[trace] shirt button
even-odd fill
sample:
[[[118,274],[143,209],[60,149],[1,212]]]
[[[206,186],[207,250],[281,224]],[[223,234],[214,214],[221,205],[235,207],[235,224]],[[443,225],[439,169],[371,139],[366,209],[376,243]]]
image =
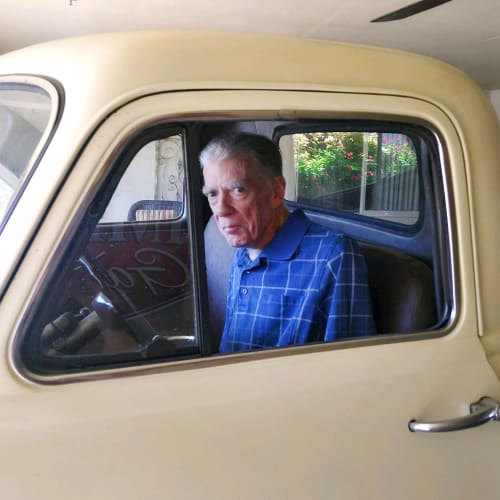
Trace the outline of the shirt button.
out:
[[[245,295],[248,293],[248,289],[247,288],[243,288],[241,291],[242,294]]]

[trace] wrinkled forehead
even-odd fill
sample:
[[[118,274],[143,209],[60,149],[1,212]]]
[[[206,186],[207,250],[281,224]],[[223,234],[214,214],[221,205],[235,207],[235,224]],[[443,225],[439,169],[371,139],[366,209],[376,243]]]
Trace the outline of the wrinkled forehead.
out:
[[[266,172],[265,168],[253,157],[249,155],[235,155],[222,159],[215,160],[206,164],[203,169],[203,174],[205,183],[234,182],[238,181],[248,184],[265,182],[265,179],[272,179]]]

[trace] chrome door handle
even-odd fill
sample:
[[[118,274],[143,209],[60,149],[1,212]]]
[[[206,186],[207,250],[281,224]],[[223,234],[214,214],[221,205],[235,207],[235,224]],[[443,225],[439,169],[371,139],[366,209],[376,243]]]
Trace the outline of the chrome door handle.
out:
[[[470,414],[468,415],[447,420],[428,422],[413,420],[409,422],[408,427],[411,432],[445,432],[462,430],[482,425],[491,421],[500,421],[500,403],[492,398],[485,396],[470,405]]]

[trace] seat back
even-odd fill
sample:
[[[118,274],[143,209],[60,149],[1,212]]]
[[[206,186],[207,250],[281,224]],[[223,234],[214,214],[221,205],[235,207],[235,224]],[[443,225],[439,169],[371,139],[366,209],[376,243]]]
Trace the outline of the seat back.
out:
[[[397,333],[410,333],[429,328],[437,322],[433,274],[431,269],[421,260],[395,249],[371,244],[360,243],[360,248],[365,258],[372,301],[374,320],[378,334]],[[235,250],[229,246],[217,227],[215,220],[212,216],[205,229],[205,249],[210,317],[210,324],[214,346],[218,346],[224,323],[226,306],[227,286],[231,261]]]
[[[359,244],[360,248],[365,258],[372,301],[373,315],[377,333],[381,334],[392,333],[409,333],[423,330],[429,328],[437,322],[436,303],[433,273],[431,269],[421,260],[395,249],[369,244]]]
[[[229,246],[226,240],[219,230],[213,215],[206,226],[204,232],[205,252],[209,306],[209,315],[211,336],[214,350],[218,348],[224,324],[226,307],[227,289],[230,267],[235,249]]]

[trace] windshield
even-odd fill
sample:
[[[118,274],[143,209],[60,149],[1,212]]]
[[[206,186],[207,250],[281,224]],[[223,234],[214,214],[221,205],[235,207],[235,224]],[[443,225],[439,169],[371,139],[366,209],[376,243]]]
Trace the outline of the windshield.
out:
[[[51,100],[49,94],[41,88],[34,85],[11,83],[0,83],[0,226],[4,222],[9,208],[13,201],[33,161],[35,153],[49,122],[51,114]]]

